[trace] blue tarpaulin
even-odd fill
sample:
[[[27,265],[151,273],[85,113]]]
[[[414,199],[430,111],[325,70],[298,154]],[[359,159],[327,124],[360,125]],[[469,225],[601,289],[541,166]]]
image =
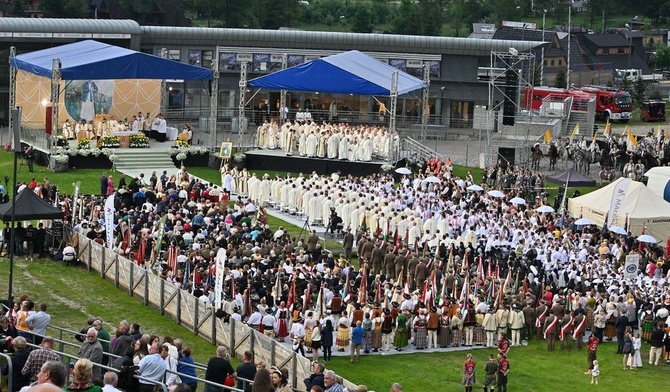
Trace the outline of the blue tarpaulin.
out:
[[[315,60],[251,80],[248,84],[253,87],[274,90],[307,91],[346,94],[369,95],[390,95],[392,74],[398,71],[398,94],[402,95],[426,87],[425,83],[421,80],[356,50],[347,52]]]
[[[175,61],[91,40],[87,40],[19,55],[10,60],[13,67],[39,76],[51,78],[53,59],[61,59],[61,80],[140,79],[172,79],[195,80],[212,80],[212,70]]]

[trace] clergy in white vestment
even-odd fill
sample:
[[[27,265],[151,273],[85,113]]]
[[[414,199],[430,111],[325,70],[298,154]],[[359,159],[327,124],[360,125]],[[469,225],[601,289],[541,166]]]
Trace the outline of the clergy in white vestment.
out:
[[[338,134],[334,131],[331,136],[328,138],[327,147],[327,157],[330,159],[337,159],[338,157],[338,151],[340,140]]]
[[[310,132],[306,140],[306,148],[305,152],[307,157],[311,158],[316,157],[318,142],[318,137],[313,133],[315,132]]]
[[[339,141],[338,154],[338,159],[343,160],[344,160],[348,159],[349,143],[348,135],[347,134],[343,134]]]

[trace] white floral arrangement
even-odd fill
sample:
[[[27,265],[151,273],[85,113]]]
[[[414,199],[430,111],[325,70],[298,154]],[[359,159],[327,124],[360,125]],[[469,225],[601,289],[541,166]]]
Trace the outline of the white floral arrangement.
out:
[[[389,164],[384,164],[381,166],[381,170],[384,172],[390,172],[393,168],[393,166]]]
[[[113,163],[115,163],[119,161],[119,156],[115,154],[110,154],[108,157],[109,160]]]
[[[233,161],[237,162],[241,162],[245,160],[246,156],[246,154],[239,152],[240,153],[235,153],[233,156]]]
[[[176,156],[176,158],[178,161],[182,161],[186,159],[187,157],[186,153],[182,152],[179,152]]]
[[[69,155],[65,154],[55,154],[54,157],[55,162],[59,164],[65,164],[69,162]]]
[[[77,154],[85,157],[90,155],[91,154],[91,150],[89,149],[79,149]]]
[[[94,148],[90,150],[90,154],[93,156],[97,157],[101,154],[101,150],[97,148]]]
[[[112,150],[109,148],[104,148],[100,150],[102,154],[108,157],[113,154]]]
[[[191,153],[194,154],[199,155],[206,154],[210,151],[205,147],[197,146],[193,146],[188,149],[193,152]]]
[[[186,154],[188,153],[188,147],[176,147],[172,146],[174,147],[170,147],[169,152],[170,150],[170,155],[173,156],[177,155],[181,153]]]
[[[78,155],[78,149],[67,149],[66,151],[68,156],[74,156]]]
[[[53,155],[62,155],[67,154],[68,149],[67,149],[63,147],[57,147],[55,150],[55,154]]]

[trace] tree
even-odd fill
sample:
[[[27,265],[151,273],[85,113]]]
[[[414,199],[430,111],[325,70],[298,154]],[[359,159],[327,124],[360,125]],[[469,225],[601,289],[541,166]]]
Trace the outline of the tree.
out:
[[[636,80],[633,87],[634,87],[632,97],[634,101],[637,106],[641,106],[642,102],[645,100],[646,94],[646,85],[644,81],[641,77],[640,77],[636,79]]]
[[[652,59],[654,64],[657,69],[665,69],[670,67],[670,47],[660,44],[655,48],[655,53]]]
[[[90,10],[87,0],[40,0],[39,4],[39,8],[45,18],[84,18],[90,15]]]
[[[352,32],[359,33],[368,33],[372,31],[374,27],[373,19],[373,15],[370,4],[365,3],[360,3],[358,8],[356,12],[352,15],[351,20],[351,28]]]
[[[531,81],[533,86],[542,86],[542,80],[541,65],[537,64],[534,64],[531,69],[532,73],[532,77]]]
[[[566,88],[567,82],[567,77],[566,70],[562,68],[559,68],[556,74],[554,81],[554,87],[561,88]]]

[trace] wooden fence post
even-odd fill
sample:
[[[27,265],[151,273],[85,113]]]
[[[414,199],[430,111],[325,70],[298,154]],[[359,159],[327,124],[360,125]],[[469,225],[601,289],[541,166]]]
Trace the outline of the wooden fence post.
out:
[[[194,304],[193,327],[193,334],[198,335],[199,314],[199,299],[196,299]]]
[[[165,308],[165,301],[164,294],[165,282],[162,278],[160,281],[160,294],[159,303],[160,313],[161,315],[165,315],[164,306]]]
[[[128,291],[129,295],[133,296],[134,276],[134,271],[135,265],[132,261],[130,264],[130,269],[128,287]]]
[[[119,288],[119,256],[117,253],[116,257],[115,268],[115,277],[114,281],[116,289],[117,288]]]
[[[106,253],[106,249],[103,245],[102,249],[102,253],[100,263],[101,261],[100,275],[104,280],[105,276],[105,265]]]
[[[180,325],[182,324],[181,317],[181,296],[182,294],[181,289],[176,296],[177,304],[176,302],[177,307],[177,311],[176,316],[177,320],[177,324]]]
[[[148,298],[149,288],[149,282],[148,269],[145,268],[144,271],[144,278],[145,282],[144,289],[144,305],[147,306],[148,306],[149,302]]]
[[[216,320],[217,320],[215,312],[212,314],[211,321],[211,342],[215,345],[217,345],[217,330],[216,325],[217,327]]]
[[[235,325],[236,321],[235,319],[231,317],[229,321],[230,331],[230,347],[232,355],[235,356],[235,350],[236,352],[235,346],[236,342],[235,341]]]
[[[87,271],[90,272],[91,272],[92,266],[92,240],[90,239],[88,239],[88,250]]]

